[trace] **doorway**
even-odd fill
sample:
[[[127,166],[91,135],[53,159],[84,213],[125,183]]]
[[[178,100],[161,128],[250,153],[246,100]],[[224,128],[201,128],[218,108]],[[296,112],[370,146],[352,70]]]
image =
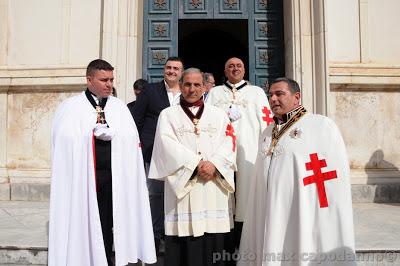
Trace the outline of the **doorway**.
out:
[[[231,57],[237,57],[243,60],[246,69],[245,80],[249,79],[248,74],[249,64],[248,55],[249,57],[248,34],[248,20],[244,19],[240,19],[224,20],[220,19],[216,20],[206,19],[180,19],[178,22],[178,50],[179,56],[184,60],[185,68],[192,67],[196,67],[200,69],[204,72],[209,72],[213,74],[217,85],[224,83],[224,63]]]
[[[150,82],[156,82],[163,78],[163,68],[168,56],[179,56],[183,58],[186,67],[197,67],[204,71],[213,73],[218,84],[222,84],[224,64],[228,58],[233,56],[240,57],[244,62],[246,70],[245,79],[250,81],[254,85],[266,88],[271,80],[284,74],[283,8],[282,1],[275,0],[271,1],[262,0],[252,1],[233,1],[211,0],[198,1],[186,0],[173,0],[157,1],[144,1],[143,44],[143,77]]]

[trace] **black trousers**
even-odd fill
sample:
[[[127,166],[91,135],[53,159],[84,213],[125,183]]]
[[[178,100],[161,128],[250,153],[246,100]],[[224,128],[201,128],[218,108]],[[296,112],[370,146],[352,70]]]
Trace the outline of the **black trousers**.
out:
[[[232,230],[233,236],[233,244],[235,249],[239,249],[240,245],[241,236],[242,232],[243,222],[236,222],[235,220],[234,225],[234,229]],[[234,181],[236,185],[236,171],[234,174]],[[236,190],[234,194],[235,199],[236,201]]]
[[[226,243],[227,237],[231,233],[217,233],[209,234],[207,233],[199,237],[187,236],[189,237],[165,236],[165,249],[164,266],[207,266],[216,265],[220,266],[231,265],[235,265],[232,256],[225,246],[230,243]]]
[[[234,225],[233,233],[234,235],[234,247],[237,249],[239,249],[241,237],[243,225],[243,222],[236,222],[235,220]]]
[[[112,262],[113,254],[112,250],[113,242],[113,221],[112,186],[111,156],[111,141],[104,141],[96,139],[95,143],[96,181],[97,197],[99,213],[101,223],[103,238],[108,265],[113,265]]]
[[[96,175],[97,179],[97,198],[100,218],[102,230],[103,238],[108,265],[112,265],[112,259],[113,255],[112,251],[113,241],[113,217],[112,194],[112,183],[111,174],[103,173],[107,171],[97,171]]]
[[[146,178],[147,188],[148,188],[150,205],[154,237],[155,245],[157,256],[161,255],[160,254],[160,244],[162,239],[164,239],[164,185],[164,181],[157,180]],[[148,174],[150,164],[149,162],[145,162],[146,177]]]

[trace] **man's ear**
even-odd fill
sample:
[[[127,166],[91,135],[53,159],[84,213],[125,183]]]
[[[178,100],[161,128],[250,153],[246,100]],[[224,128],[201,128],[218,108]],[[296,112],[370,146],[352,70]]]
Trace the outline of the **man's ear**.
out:
[[[294,96],[295,96],[296,102],[296,104],[300,104],[301,95],[300,92],[296,92]]]

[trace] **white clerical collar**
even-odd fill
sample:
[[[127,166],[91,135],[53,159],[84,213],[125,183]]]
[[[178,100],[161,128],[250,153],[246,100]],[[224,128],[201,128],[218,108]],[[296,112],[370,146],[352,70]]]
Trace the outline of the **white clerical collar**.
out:
[[[91,95],[95,101],[97,105],[99,104],[99,100],[100,98],[95,95],[94,94],[90,92]],[[106,98],[108,98],[107,96]]]
[[[232,87],[238,88],[240,86],[245,83],[247,82],[244,80],[243,80],[239,82],[235,84],[234,84],[228,81],[225,83],[227,83]]]

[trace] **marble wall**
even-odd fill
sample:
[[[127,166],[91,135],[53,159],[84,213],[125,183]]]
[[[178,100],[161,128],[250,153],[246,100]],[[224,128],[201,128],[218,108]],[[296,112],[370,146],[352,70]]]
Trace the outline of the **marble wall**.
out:
[[[6,178],[6,164],[7,152],[6,145],[7,125],[6,126],[7,118],[7,94],[4,92],[0,92],[0,183],[3,183],[7,181]]]
[[[352,182],[356,184],[400,183],[400,156],[398,149],[400,142],[400,105],[396,104],[400,101],[400,92],[390,90],[386,91],[360,90],[334,90],[330,94],[331,102],[331,108],[330,117],[334,119],[341,130],[344,139],[346,144],[352,173]]]
[[[400,9],[400,1],[396,0],[325,0],[327,4],[328,49],[329,59],[331,63],[361,63],[373,65],[382,65],[400,67],[400,32],[398,12]]]
[[[400,21],[399,17],[400,1],[396,0],[363,0],[366,17],[366,22],[361,28],[366,28],[365,31],[368,31],[363,49],[365,54],[365,61],[377,64],[387,64],[400,67]]]
[[[29,93],[11,93],[8,95],[7,138],[7,167],[9,171],[26,169],[50,169],[50,143],[51,123],[54,111],[61,101],[74,93],[46,92],[31,92]]]
[[[45,67],[52,66],[81,65],[85,66],[90,59],[98,58],[100,54],[101,7],[101,1],[93,0],[80,1],[78,0],[33,0],[29,1],[19,0],[8,1],[8,13],[7,20],[8,28],[7,51],[6,64],[9,66],[32,66]]]
[[[400,145],[400,132],[399,128],[400,122],[400,93],[393,91],[388,91],[384,92],[356,90],[348,91],[340,91],[331,91],[332,105],[332,109],[331,116],[337,123],[341,130],[347,146],[351,168],[359,169],[364,168],[397,169],[400,165],[400,155],[397,150]]]
[[[328,35],[330,91],[328,95],[328,115],[334,119],[341,129],[346,142],[352,171],[352,183],[400,183],[400,156],[397,148],[400,143],[400,107],[398,103],[400,99],[400,31],[398,15],[400,8],[400,1],[392,0],[328,0]]]
[[[327,0],[327,17],[326,15],[328,30],[328,54],[330,62],[341,62],[343,63],[360,62],[360,35],[359,12],[359,0]]]

